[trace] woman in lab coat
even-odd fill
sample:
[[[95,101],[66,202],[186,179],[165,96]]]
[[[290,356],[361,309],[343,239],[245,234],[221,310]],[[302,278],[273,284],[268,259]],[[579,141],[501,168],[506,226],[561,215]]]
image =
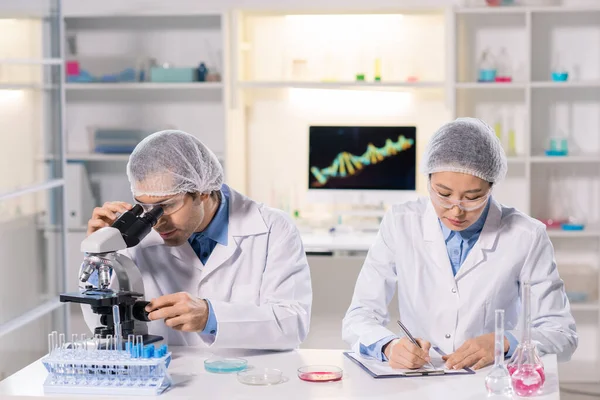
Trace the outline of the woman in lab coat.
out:
[[[308,334],[312,297],[309,268],[299,234],[292,221],[284,213],[254,201],[223,184],[223,170],[215,155],[192,135],[178,131],[162,131],[149,136],[136,147],[126,167],[135,201],[147,210],[160,203],[165,211],[151,232],[138,246],[125,250],[124,254],[133,260],[141,271],[146,299],[150,299],[148,333],[163,336],[170,345],[210,346],[224,348],[266,349],[279,350],[296,348]],[[95,210],[88,224],[88,235],[100,228],[112,224],[119,214],[132,207],[128,203],[110,202]],[[92,330],[98,321],[84,304],[87,324]]]
[[[514,209],[499,204],[492,196],[493,188],[507,173],[507,160],[499,141],[491,128],[480,120],[465,118],[444,125],[432,138],[424,158],[423,169],[428,176],[429,198],[394,206],[385,215],[375,242],[370,249],[358,278],[351,304],[343,321],[343,338],[358,353],[386,361],[394,368],[419,368],[429,360],[428,352],[432,344],[447,354],[444,358],[447,368],[484,367],[494,361],[494,310],[505,309],[505,353],[510,357],[521,338],[519,321],[521,283],[531,282],[532,338],[541,353],[556,353],[559,360],[568,360],[576,349],[578,341],[575,325],[554,258],[553,249],[543,224]],[[388,305],[397,289],[400,317],[406,327],[418,341],[422,349],[413,345],[405,336],[385,328],[389,321]]]

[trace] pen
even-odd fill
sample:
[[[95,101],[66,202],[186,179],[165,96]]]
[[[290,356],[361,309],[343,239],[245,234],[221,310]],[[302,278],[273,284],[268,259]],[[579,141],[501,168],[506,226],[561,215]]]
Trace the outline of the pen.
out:
[[[415,345],[422,349],[422,348],[415,338],[414,338],[408,330],[400,321],[401,320],[397,320],[397,324],[398,324],[400,328],[409,340]],[[428,361],[429,364],[434,370],[435,368],[431,362],[432,361]]]

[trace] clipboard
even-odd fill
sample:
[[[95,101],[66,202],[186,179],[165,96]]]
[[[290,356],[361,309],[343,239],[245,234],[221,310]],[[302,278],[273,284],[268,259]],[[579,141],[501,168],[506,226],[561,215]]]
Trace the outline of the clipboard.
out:
[[[471,368],[465,368],[461,370],[452,370],[434,371],[426,368],[415,370],[394,370],[385,362],[379,361],[375,359],[367,357],[364,357],[353,352],[344,352],[344,355],[375,379],[396,378],[425,377],[451,375],[463,375],[476,374]],[[439,355],[438,359],[441,360],[441,356],[446,355],[443,351],[437,347],[432,347]]]

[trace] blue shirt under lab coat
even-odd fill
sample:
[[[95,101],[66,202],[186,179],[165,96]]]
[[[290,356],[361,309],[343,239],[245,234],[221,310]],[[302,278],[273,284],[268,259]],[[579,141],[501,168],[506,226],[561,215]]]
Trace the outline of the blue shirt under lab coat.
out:
[[[223,186],[221,192],[221,201],[218,209],[210,223],[204,231],[192,234],[188,241],[203,265],[205,265],[217,244],[227,246],[228,242],[229,206],[229,192],[227,187]],[[217,331],[217,321],[210,301],[207,299],[209,310],[208,320],[205,329],[200,333],[204,335],[216,335]]]

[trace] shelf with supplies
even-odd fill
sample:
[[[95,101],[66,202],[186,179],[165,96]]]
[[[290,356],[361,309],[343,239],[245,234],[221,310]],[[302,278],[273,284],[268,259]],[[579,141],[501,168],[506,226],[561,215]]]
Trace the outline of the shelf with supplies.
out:
[[[133,83],[65,83],[65,89],[71,91],[104,90],[221,90],[225,86],[220,82],[201,82],[179,83],[167,83],[145,82],[137,82]]]
[[[600,12],[600,7],[589,6],[585,7],[564,7],[547,5],[549,6],[500,6],[478,7],[459,7],[454,10],[458,14],[473,14],[477,15],[502,14],[524,14],[528,12],[535,14],[568,13],[579,13]]]
[[[458,89],[497,90],[525,90],[529,85],[525,82],[456,82],[456,88]]]
[[[576,312],[579,311],[584,312],[582,311],[589,312],[596,312],[600,311],[600,307],[597,302],[570,302],[571,310]]]
[[[315,89],[352,89],[356,88],[377,89],[383,88],[388,89],[402,89],[434,88],[444,89],[444,82],[424,81],[411,82],[393,81],[381,81],[377,82],[365,81],[333,81],[329,82],[313,81],[241,81],[237,84],[240,88],[251,89],[308,88]]]
[[[532,163],[574,163],[572,164],[581,163],[600,163],[600,154],[596,155],[583,155],[561,156],[546,156],[542,155],[538,156],[532,156],[530,159]]]
[[[585,229],[578,231],[571,231],[559,229],[547,229],[547,233],[550,238],[600,238],[600,230],[594,227],[586,227]]]
[[[562,89],[569,88],[573,89],[578,88],[596,88],[600,87],[600,81],[541,81],[531,82],[531,88],[560,88]]]

